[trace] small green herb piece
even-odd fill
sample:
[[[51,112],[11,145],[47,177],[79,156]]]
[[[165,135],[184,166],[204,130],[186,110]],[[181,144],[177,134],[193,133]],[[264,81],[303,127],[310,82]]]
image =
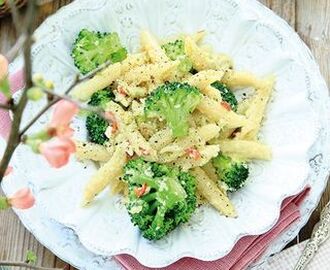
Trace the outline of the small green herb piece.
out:
[[[32,251],[28,250],[26,256],[26,263],[30,264],[34,264],[32,265],[36,264],[37,260],[37,255]]]

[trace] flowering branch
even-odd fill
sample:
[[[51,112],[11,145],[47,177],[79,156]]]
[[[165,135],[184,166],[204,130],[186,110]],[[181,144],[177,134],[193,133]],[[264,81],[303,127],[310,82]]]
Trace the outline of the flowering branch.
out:
[[[9,164],[11,158],[15,150],[20,143],[20,139],[19,130],[22,118],[23,112],[26,106],[28,100],[27,95],[27,89],[33,86],[32,77],[31,50],[32,42],[32,36],[34,28],[35,17],[35,13],[37,8],[36,0],[30,0],[28,6],[27,14],[26,19],[26,26],[25,33],[27,37],[24,43],[24,55],[25,75],[26,87],[23,91],[22,95],[17,105],[13,110],[13,120],[11,130],[6,148],[0,165],[0,182],[4,175]]]
[[[98,114],[100,116],[104,118],[107,118],[103,111],[104,110],[99,109],[98,107],[90,106],[80,102],[73,99],[69,96],[67,95],[63,95],[56,93],[53,92],[47,89],[42,89],[42,91],[49,95],[51,97],[53,97],[57,99],[58,100],[66,100],[74,104],[79,108],[83,110]]]
[[[35,22],[35,15],[37,8],[36,0],[30,0],[28,6],[26,24],[26,33],[27,37],[24,43],[24,58],[26,89],[23,92],[20,100],[17,105],[13,110],[14,114],[13,119],[11,130],[8,140],[7,146],[2,159],[0,166],[0,179],[2,180],[8,166],[11,158],[13,154],[20,142],[19,130],[22,119],[23,112],[28,101],[27,96],[27,89],[33,86],[32,79],[31,49],[32,43],[32,36],[34,28]]]
[[[5,175],[9,175],[14,169],[9,164],[13,154],[20,143],[24,143],[30,147],[36,153],[43,155],[50,165],[55,168],[59,168],[65,165],[68,161],[71,154],[75,152],[75,145],[72,137],[74,131],[70,126],[73,116],[78,113],[79,109],[96,113],[106,119],[111,118],[98,108],[90,106],[72,99],[69,94],[76,86],[91,78],[97,73],[112,63],[108,62],[102,65],[96,69],[83,77],[76,76],[74,81],[63,94],[58,94],[53,91],[53,82],[45,81],[39,74],[38,79],[32,75],[31,48],[34,41],[33,34],[35,23],[36,13],[38,9],[38,0],[29,0],[27,10],[25,17],[21,18],[14,1],[8,0],[12,13],[12,17],[18,37],[16,42],[7,54],[7,57],[0,55],[0,92],[6,97],[7,101],[0,105],[0,110],[4,110],[12,112],[13,118],[6,148],[2,157],[0,157],[0,183]],[[16,105],[14,104],[10,90],[8,75],[8,62],[10,62],[23,50],[24,62],[24,74],[25,86],[19,99]],[[6,197],[0,196],[0,211],[13,207],[19,209],[29,209],[34,205],[35,199],[31,190],[27,187],[20,189],[10,196]],[[45,96],[46,94],[48,98],[48,102],[22,129],[21,127],[24,110],[28,102],[36,100]],[[52,106],[55,106],[50,122],[47,126],[37,133],[26,135],[26,133],[33,124]],[[38,270],[61,270],[58,268],[48,268],[33,265],[31,259],[24,262],[0,261],[0,266],[12,266],[28,268]],[[32,260],[36,260],[36,256],[33,256]]]
[[[112,63],[110,62],[106,62],[98,67],[98,68],[89,73],[80,79],[78,74],[75,78],[75,79],[65,92],[64,95],[60,95],[52,92],[51,94],[58,97],[52,100],[39,111],[35,117],[31,119],[25,127],[21,130],[20,134],[21,138],[31,126],[50,108],[62,99],[62,98],[69,99],[68,94],[78,85],[91,78],[96,74],[107,67]],[[91,108],[87,109],[85,106],[84,109],[91,111],[95,110],[95,108]],[[75,101],[73,101],[77,104],[79,104],[79,108],[80,107],[84,105]],[[1,173],[0,175],[0,180],[1,178]],[[97,113],[100,113],[96,111],[95,111]]]

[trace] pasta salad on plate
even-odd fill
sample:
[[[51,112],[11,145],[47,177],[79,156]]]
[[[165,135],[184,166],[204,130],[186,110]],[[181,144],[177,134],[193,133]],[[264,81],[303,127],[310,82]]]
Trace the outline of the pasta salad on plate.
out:
[[[235,192],[248,183],[249,171],[249,161],[254,160],[270,160],[272,156],[271,149],[258,138],[267,105],[271,97],[275,82],[275,76],[258,77],[249,72],[235,70],[235,66],[230,56],[215,51],[209,46],[201,43],[207,32],[201,31],[191,35],[183,34],[160,41],[148,31],[141,31],[139,52],[130,54],[122,45],[117,33],[103,33],[82,29],[74,42],[71,55],[76,66],[83,75],[108,62],[108,65],[92,78],[78,85],[72,92],[72,96],[97,109],[96,113],[86,112],[86,126],[88,137],[86,141],[76,140],[76,155],[79,160],[92,160],[100,167],[83,188],[82,207],[88,207],[103,190],[110,189],[110,195],[122,194],[128,212],[134,225],[138,226],[143,236],[150,240],[159,240],[179,225],[189,220],[199,204],[210,204],[221,214],[229,218],[235,218],[237,214],[235,206],[228,197],[228,193]]]

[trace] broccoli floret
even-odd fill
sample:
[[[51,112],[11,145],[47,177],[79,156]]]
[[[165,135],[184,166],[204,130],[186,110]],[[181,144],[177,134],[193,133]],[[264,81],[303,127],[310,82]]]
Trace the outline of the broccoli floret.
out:
[[[171,60],[175,60],[179,58],[177,57],[184,56],[185,56],[184,41],[179,39],[173,42],[169,42],[161,46],[163,50],[164,50],[166,54]]]
[[[224,101],[228,103],[233,111],[237,112],[238,102],[233,92],[224,84],[218,81],[215,82],[210,85],[220,91],[221,96],[223,100]]]
[[[102,145],[106,143],[109,139],[106,137],[105,133],[109,125],[109,123],[104,119],[96,113],[92,113],[87,116],[86,122],[86,126],[89,140],[92,142]],[[110,101],[114,98],[114,96],[112,92],[108,89],[104,89],[98,91],[93,94],[89,102],[87,103],[91,106],[98,106],[102,108],[103,107]]]
[[[73,45],[71,56],[73,57],[75,65],[83,75],[95,69],[100,65],[110,60],[112,63],[123,61],[127,56],[127,52],[125,48],[121,45],[119,37],[117,33],[103,33],[92,31],[86,29],[82,29],[78,35]]]
[[[95,92],[91,97],[88,103],[88,105],[92,106],[96,106],[103,107],[109,102],[115,98],[114,94],[113,93],[109,88],[105,88],[105,89]]]
[[[220,186],[224,186],[230,191],[235,191],[241,188],[245,183],[249,175],[249,170],[248,166],[246,162],[240,160],[236,160],[228,156],[226,156],[220,153],[217,157],[213,158],[212,162],[218,176]]]
[[[193,66],[192,62],[185,54],[184,41],[179,39],[173,42],[169,42],[161,46],[164,51],[169,58],[174,61],[175,60],[180,60],[180,63],[178,67],[179,71],[183,73],[187,73],[192,70]]]
[[[150,240],[158,240],[162,238],[180,224],[189,220],[196,208],[196,197],[195,193],[196,189],[195,178],[188,173],[180,172],[177,168],[153,162],[146,161],[140,158],[134,160],[130,160],[125,167],[124,181],[128,182],[129,190],[127,208],[132,220],[133,224],[139,227],[144,237]]]
[[[147,117],[159,117],[166,120],[167,124],[171,129],[174,137],[182,137],[187,135],[189,127],[188,120],[189,114],[193,112],[196,107],[199,103],[202,97],[198,89],[186,83],[173,82],[171,83],[167,83],[159,87],[153,91],[145,101],[145,113]]]

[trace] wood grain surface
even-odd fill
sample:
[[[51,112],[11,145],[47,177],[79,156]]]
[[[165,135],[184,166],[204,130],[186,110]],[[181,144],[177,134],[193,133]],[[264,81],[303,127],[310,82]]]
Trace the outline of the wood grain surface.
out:
[[[321,71],[327,82],[330,86],[330,0],[260,0],[260,1],[286,20],[300,35],[311,49],[317,60],[320,66]],[[39,243],[22,225],[12,211],[0,212],[0,260],[5,260],[24,261],[27,250],[32,250],[38,255],[38,264],[47,267],[58,267],[63,268],[66,264],[56,257]],[[0,53],[6,53],[15,40],[15,32],[10,17],[0,19]],[[313,227],[318,220],[320,212],[323,207],[330,199],[330,185],[328,185],[318,206],[307,225],[302,230],[298,237],[300,241],[309,238]],[[43,6],[37,19],[40,24],[48,15],[55,13],[60,7],[72,2],[68,0],[56,0]],[[66,269],[70,269],[67,265]]]

